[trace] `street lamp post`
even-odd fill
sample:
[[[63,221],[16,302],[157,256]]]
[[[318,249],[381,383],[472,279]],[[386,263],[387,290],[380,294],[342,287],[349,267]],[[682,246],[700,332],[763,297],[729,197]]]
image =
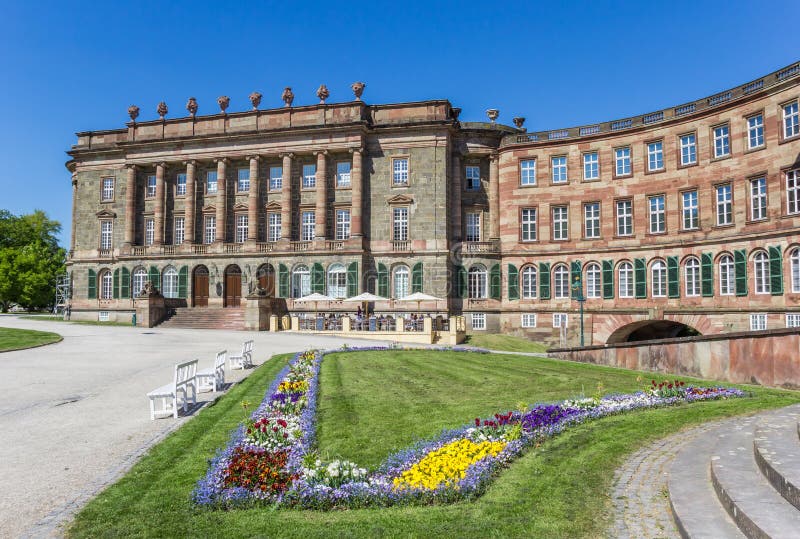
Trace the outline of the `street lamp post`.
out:
[[[579,302],[580,308],[580,346],[584,348],[584,303],[586,299],[583,294],[582,282],[581,275],[576,275],[572,287],[573,293],[573,298]]]

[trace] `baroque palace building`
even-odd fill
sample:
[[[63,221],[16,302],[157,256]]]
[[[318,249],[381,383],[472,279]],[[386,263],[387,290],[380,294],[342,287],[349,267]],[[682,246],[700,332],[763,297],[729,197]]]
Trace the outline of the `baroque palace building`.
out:
[[[129,320],[139,291],[150,280],[173,307],[240,308],[256,288],[284,301],[289,312],[313,312],[317,306],[292,301],[314,291],[342,298],[368,291],[390,299],[374,303],[376,312],[434,312],[466,315],[468,331],[502,332],[576,344],[582,298],[587,345],[699,333],[706,334],[800,326],[800,62],[783,69],[716,95],[640,116],[580,127],[543,132],[527,132],[522,118],[514,118],[515,127],[497,124],[498,110],[487,110],[491,123],[459,121],[459,110],[445,100],[379,105],[362,102],[363,83],[353,84],[354,101],[330,104],[326,87],[318,89],[319,104],[294,107],[291,89],[283,90],[283,108],[260,109],[261,94],[251,93],[252,111],[228,113],[229,98],[220,97],[218,114],[199,116],[194,98],[187,105],[189,116],[168,120],[166,104],[158,105],[158,120],[137,121],[139,109],[132,105],[127,128],[79,133],[66,167],[72,172],[73,218],[68,267],[72,284],[71,314],[76,318]],[[396,301],[416,290],[444,299],[420,304]],[[322,309],[352,311],[355,304],[331,303]]]

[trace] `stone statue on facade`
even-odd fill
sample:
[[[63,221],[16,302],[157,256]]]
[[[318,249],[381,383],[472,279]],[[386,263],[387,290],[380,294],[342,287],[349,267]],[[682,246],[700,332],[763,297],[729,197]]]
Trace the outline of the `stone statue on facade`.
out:
[[[190,97],[187,103],[186,108],[192,117],[195,117],[196,114],[198,109],[198,105],[197,101],[195,97]]]
[[[460,114],[462,110],[461,108],[453,107],[452,109],[451,107],[451,112],[452,116],[455,121],[458,121],[459,117]]]
[[[165,102],[163,101],[159,103],[157,108],[157,112],[161,120],[164,120],[165,117],[168,112],[168,108]]]
[[[151,280],[147,280],[142,288],[142,289],[138,295],[138,297],[149,297],[155,295],[159,295],[160,293],[158,289],[155,286]]]
[[[226,110],[228,107],[230,102],[230,98],[227,96],[222,96],[218,97],[217,102],[223,115],[226,114]]]
[[[320,104],[324,104],[326,100],[330,95],[330,93],[326,85],[322,84],[318,89],[316,93],[317,96],[320,100]]]
[[[139,115],[139,111],[140,111],[139,107],[135,105],[131,105],[128,109],[128,113],[132,121],[135,123],[135,122]]]
[[[358,81],[351,84],[351,88],[354,94],[356,101],[361,101],[361,97],[363,93],[365,87],[365,83]]]
[[[291,87],[286,87],[282,93],[281,97],[285,104],[284,107],[291,107],[294,97]]]
[[[494,124],[497,119],[499,116],[499,110],[497,109],[487,109],[486,113],[492,124]]]
[[[252,92],[249,96],[250,101],[252,105],[253,110],[257,110],[261,102],[262,96],[262,94],[258,92]]]
[[[523,125],[526,119],[525,117],[514,117],[512,120],[516,128],[521,130],[523,129]]]

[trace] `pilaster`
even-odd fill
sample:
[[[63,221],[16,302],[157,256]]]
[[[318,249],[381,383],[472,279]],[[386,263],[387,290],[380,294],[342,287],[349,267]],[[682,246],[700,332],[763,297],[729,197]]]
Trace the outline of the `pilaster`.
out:
[[[317,154],[316,177],[316,192],[315,225],[315,239],[320,240],[325,240],[326,235],[327,209],[327,151],[319,151]]]
[[[227,184],[226,180],[227,164],[227,158],[216,159],[217,169],[216,231],[216,242],[221,242],[223,243],[227,241]]]
[[[291,241],[292,223],[292,166],[294,154],[290,153],[282,154],[282,189],[281,212],[281,241]]]

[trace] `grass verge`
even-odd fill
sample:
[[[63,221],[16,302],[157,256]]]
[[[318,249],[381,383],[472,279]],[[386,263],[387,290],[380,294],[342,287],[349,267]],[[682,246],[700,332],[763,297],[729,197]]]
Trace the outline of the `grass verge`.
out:
[[[231,430],[243,416],[240,401],[258,402],[288,355],[268,361],[229,393],[154,448],[126,476],[87,505],[77,516],[68,533],[72,537],[158,536],[163,537],[384,537],[427,537],[435,535],[473,537],[601,537],[607,530],[610,504],[608,497],[614,470],[639,446],[689,426],[723,417],[787,405],[800,401],[800,393],[751,387],[755,397],[630,413],[577,426],[521,457],[499,475],[481,499],[452,505],[325,512],[257,509],[224,512],[193,509],[187,501],[196,481],[206,472],[207,459],[227,442]],[[461,425],[477,415],[485,415],[524,403],[548,401],[594,392],[601,382],[605,392],[635,390],[643,385],[636,372],[529,357],[416,351],[390,351],[373,353],[338,353],[323,361],[319,407],[319,443],[321,451],[373,466],[394,449],[403,447],[416,438],[433,435],[443,427]],[[642,373],[646,382],[653,375]]]
[[[0,352],[18,350],[36,347],[61,341],[62,337],[57,333],[20,329],[0,327]]]
[[[474,334],[467,336],[464,344],[492,350],[533,353],[544,353],[551,346],[538,342],[529,340],[524,338],[507,335],[497,334]]]

